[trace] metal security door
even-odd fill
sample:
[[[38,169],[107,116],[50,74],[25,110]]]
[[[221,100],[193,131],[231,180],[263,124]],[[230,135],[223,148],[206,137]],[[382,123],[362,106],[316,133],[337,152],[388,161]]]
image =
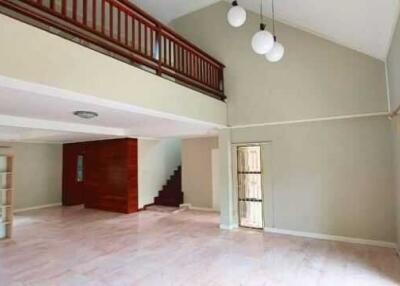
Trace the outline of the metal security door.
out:
[[[239,146],[237,150],[237,175],[239,214],[239,225],[243,227],[258,228],[263,228],[264,224],[263,219],[263,200],[262,175],[261,152],[261,146]]]

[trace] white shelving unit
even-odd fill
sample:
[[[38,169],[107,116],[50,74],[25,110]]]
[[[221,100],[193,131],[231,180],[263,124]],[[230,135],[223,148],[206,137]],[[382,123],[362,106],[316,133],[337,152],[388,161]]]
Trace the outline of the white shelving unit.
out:
[[[12,234],[13,216],[13,157],[8,155],[0,155],[0,239],[4,239],[11,238]]]

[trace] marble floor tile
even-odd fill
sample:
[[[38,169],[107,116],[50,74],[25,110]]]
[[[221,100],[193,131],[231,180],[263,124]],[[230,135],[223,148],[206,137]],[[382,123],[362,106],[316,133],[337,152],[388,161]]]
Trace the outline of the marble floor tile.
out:
[[[13,240],[0,241],[0,286],[115,286],[189,286],[193,285],[218,286],[314,286],[373,286],[400,285],[400,260],[392,249],[265,233],[261,231],[242,229],[231,231],[220,230],[218,214],[214,213],[189,210],[178,212],[160,211],[156,209],[128,215],[85,209],[81,207],[57,207],[16,214]]]

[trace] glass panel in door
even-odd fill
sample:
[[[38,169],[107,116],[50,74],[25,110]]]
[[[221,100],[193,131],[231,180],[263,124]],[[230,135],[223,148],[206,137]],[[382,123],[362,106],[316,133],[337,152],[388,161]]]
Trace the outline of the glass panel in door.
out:
[[[262,183],[261,152],[261,146],[243,146],[238,147],[237,158],[237,172],[239,211],[239,225],[244,227],[257,228],[263,228],[263,206]]]

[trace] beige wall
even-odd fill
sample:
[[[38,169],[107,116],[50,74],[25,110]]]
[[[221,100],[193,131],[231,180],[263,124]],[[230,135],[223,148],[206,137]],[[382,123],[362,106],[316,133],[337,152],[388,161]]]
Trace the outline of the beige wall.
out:
[[[4,149],[0,148],[0,153],[14,154],[15,158],[15,188],[14,209],[20,209],[50,204],[61,203],[62,187],[62,145],[52,144],[4,143],[0,143],[3,146],[11,146],[11,149]],[[139,207],[142,208],[143,206],[154,202],[154,198],[172,173],[181,163],[181,151],[180,140],[176,139],[152,140],[144,140],[140,139],[138,143],[138,169]]]
[[[220,2],[212,6],[180,18],[173,22],[174,28],[196,44],[212,54],[226,64],[225,79],[225,87],[228,103],[229,121],[230,125],[270,122],[351,114],[387,111],[385,66],[383,62],[286,25],[278,23],[277,28],[279,39],[285,46],[286,53],[282,61],[278,63],[269,63],[261,56],[255,54],[252,50],[250,44],[252,35],[257,31],[259,18],[255,14],[248,12],[247,22],[243,27],[236,29],[229,26],[226,20],[226,13],[229,8],[229,2]]]
[[[255,142],[271,142],[271,166],[267,169],[272,169],[273,195],[268,197],[272,198],[273,221],[269,227],[299,231],[351,237],[392,242],[395,241],[395,210],[393,186],[393,165],[390,121],[385,117],[366,118],[290,125],[238,129],[232,131],[232,143]]]
[[[400,107],[400,20],[398,20],[390,50],[387,59],[387,66],[389,85],[389,91],[390,99],[391,111],[393,111]],[[396,208],[397,218],[397,239],[399,250],[400,248],[400,120],[399,115],[393,119],[393,140],[395,163],[395,174],[396,186],[397,204]]]
[[[139,204],[139,208],[143,208],[144,205],[154,203],[154,199],[167,181],[174,171],[181,163],[181,141],[178,139],[148,140],[139,139],[138,144],[138,182]]]
[[[393,119],[393,123],[392,124],[394,140],[393,141],[394,152],[395,164],[395,170],[394,168],[395,176],[396,199],[397,229],[397,239],[398,249],[400,249],[400,118],[398,115],[397,117]]]
[[[390,123],[385,116],[295,124],[252,127],[220,131],[221,193],[221,225],[227,229],[237,225],[232,183],[232,175],[229,171],[232,165],[230,149],[231,144],[265,141],[271,142],[272,185],[273,221],[267,218],[269,226],[284,229],[393,242],[395,238],[395,219],[393,165]],[[281,23],[277,24],[278,38],[285,46],[286,54],[280,63],[270,63],[253,52],[250,45],[251,38],[258,28],[258,16],[249,12],[246,24],[238,29],[231,28],[226,22],[226,14],[230,3],[220,2],[214,5],[180,18],[173,22],[174,28],[195,43],[214,55],[227,65],[225,74],[226,92],[228,99],[228,122],[231,126],[357,114],[387,112],[385,64],[381,61]]]
[[[0,36],[1,40],[0,51],[0,76],[4,76],[63,89],[82,94],[129,104],[158,111],[193,119],[219,124],[226,125],[226,104],[220,101],[188,88],[157,76],[57,36],[34,27],[27,25],[0,14]]]
[[[218,139],[216,138],[206,138],[186,139],[182,140],[182,187],[184,194],[184,203],[190,204],[194,207],[209,208],[213,208],[213,197],[212,174],[212,150],[218,148]]]
[[[17,143],[0,143],[3,146],[11,146],[11,149],[6,149],[0,148],[0,153],[14,154],[14,181],[15,185],[14,200],[14,209],[21,209],[51,204],[61,203],[62,187],[62,145],[54,144],[39,144]]]
[[[394,34],[393,39],[389,53],[387,59],[387,66],[388,72],[389,86],[391,106],[392,111],[399,107],[400,107],[400,20],[398,20],[396,28]]]

